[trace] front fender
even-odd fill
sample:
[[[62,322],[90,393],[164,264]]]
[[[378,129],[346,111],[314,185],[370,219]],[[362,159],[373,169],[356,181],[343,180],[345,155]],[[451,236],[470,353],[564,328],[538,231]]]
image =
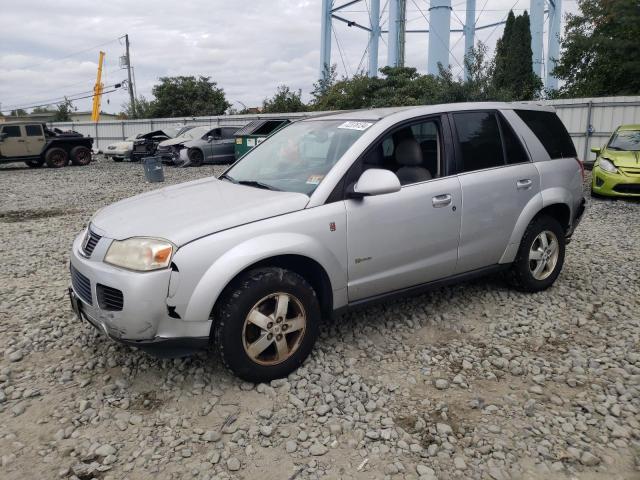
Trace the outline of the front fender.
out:
[[[243,242],[230,249],[216,260],[206,271],[196,286],[188,302],[184,319],[194,321],[203,321],[209,318],[214,305],[222,292],[229,282],[249,266],[272,257],[282,255],[298,255],[307,257],[315,261],[323,267],[328,274],[333,290],[346,285],[347,281],[344,269],[332,251],[310,236],[297,233],[272,233],[259,236]]]

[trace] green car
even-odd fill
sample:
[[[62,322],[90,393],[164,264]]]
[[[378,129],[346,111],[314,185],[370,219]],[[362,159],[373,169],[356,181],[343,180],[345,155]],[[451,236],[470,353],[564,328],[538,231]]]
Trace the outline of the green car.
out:
[[[606,145],[602,148],[595,147],[591,149],[597,156],[592,173],[592,182],[591,191],[593,195],[631,197],[640,197],[640,125],[621,125],[614,132]]]

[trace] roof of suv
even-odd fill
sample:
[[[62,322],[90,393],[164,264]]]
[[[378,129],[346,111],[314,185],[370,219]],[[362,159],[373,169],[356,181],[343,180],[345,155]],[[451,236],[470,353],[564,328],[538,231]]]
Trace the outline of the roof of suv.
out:
[[[519,109],[532,110],[555,111],[554,107],[537,103],[509,102],[469,102],[467,103],[457,103],[415,106],[407,106],[354,110],[312,117],[304,120],[330,119],[343,120],[368,120],[375,121],[408,110],[415,110],[416,114],[423,115],[433,114],[445,112],[475,110],[498,109]]]

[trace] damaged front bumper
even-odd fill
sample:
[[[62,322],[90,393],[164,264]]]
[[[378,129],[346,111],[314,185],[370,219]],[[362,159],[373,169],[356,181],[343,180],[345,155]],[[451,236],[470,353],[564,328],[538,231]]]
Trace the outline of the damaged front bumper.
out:
[[[157,356],[170,357],[185,355],[208,346],[211,321],[195,322],[185,321],[168,308],[167,301],[172,272],[168,269],[149,272],[136,272],[114,267],[102,262],[111,240],[102,236],[89,258],[82,253],[81,246],[84,235],[80,234],[74,242],[70,258],[71,282],[69,293],[72,308],[80,319],[87,322],[112,340],[139,348]]]

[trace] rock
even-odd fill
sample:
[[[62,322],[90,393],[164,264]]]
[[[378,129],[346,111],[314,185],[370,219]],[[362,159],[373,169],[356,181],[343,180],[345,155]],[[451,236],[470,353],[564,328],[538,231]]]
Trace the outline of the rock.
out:
[[[323,445],[318,443],[314,443],[309,449],[309,453],[314,456],[320,456],[325,455],[328,451],[327,447]]]
[[[217,442],[221,440],[221,435],[219,432],[210,430],[205,432],[202,436],[202,440],[206,442]]]
[[[261,426],[260,429],[260,433],[262,436],[269,437],[273,434],[274,429],[273,426],[269,425],[265,425],[267,426]]]
[[[583,465],[588,466],[594,466],[598,465],[601,461],[598,457],[589,452],[583,452],[580,458],[580,461]]]
[[[316,407],[315,411],[319,416],[323,416],[327,414],[331,409],[328,405],[324,404],[317,407]]]
[[[22,360],[24,355],[22,351],[23,350],[16,350],[8,355],[8,360],[11,362],[17,362]]]
[[[447,436],[452,434],[453,433],[452,429],[449,425],[442,423],[437,423],[436,427],[437,431],[437,433],[441,436]]]
[[[97,448],[94,452],[97,456],[105,457],[110,455],[114,455],[116,453],[116,449],[112,446],[108,444],[104,444]]]
[[[455,468],[459,470],[463,470],[466,469],[466,464],[465,460],[461,457],[457,456],[459,457],[454,457],[454,464]]]
[[[296,442],[293,440],[288,440],[285,444],[285,448],[287,453],[292,453],[296,451],[298,447]]]
[[[435,476],[435,471],[431,468],[422,464],[418,464],[416,467],[416,472],[417,470],[418,475],[423,476],[428,475]]]
[[[437,389],[442,390],[447,389],[449,386],[449,382],[445,379],[437,379],[434,381],[434,385]]]
[[[227,461],[227,468],[231,471],[236,471],[240,470],[241,466],[241,463],[239,459],[235,457],[230,457]]]

